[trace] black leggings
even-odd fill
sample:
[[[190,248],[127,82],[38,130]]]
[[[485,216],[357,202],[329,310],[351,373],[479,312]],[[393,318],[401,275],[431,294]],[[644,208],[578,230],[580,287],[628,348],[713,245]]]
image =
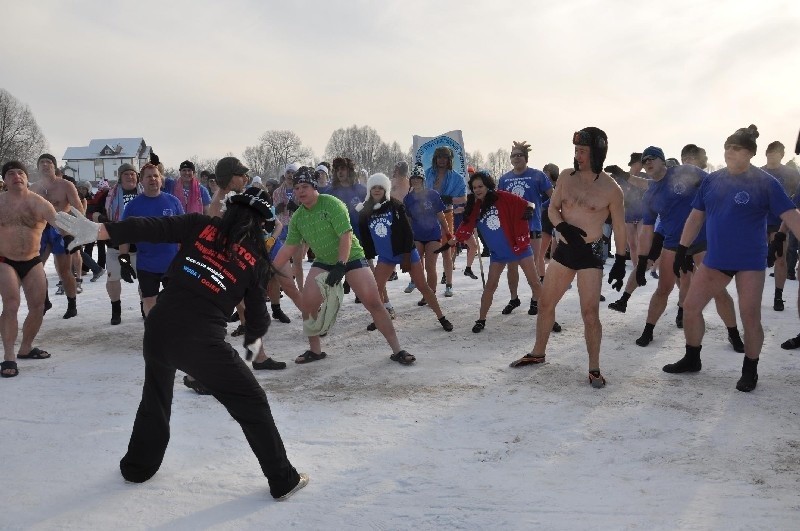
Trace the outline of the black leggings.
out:
[[[285,494],[297,485],[300,477],[287,458],[280,435],[275,425],[265,393],[251,371],[232,346],[225,341],[224,319],[213,317],[214,322],[209,322],[213,312],[210,308],[206,315],[185,316],[186,307],[181,317],[204,325],[191,328],[191,333],[176,333],[177,328],[170,315],[179,315],[177,308],[166,308],[159,304],[153,308],[145,324],[144,343],[145,376],[142,394],[127,452],[120,462],[120,469],[124,478],[133,482],[145,482],[158,471],[164,456],[170,436],[170,415],[176,369],[182,370],[202,383],[239,424],[268,481],[271,495],[276,498]]]

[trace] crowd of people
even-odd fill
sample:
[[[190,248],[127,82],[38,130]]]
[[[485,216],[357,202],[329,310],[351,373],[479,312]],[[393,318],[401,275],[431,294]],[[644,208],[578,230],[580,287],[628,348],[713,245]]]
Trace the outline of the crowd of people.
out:
[[[737,390],[749,392],[757,386],[757,366],[763,342],[761,304],[767,267],[775,267],[774,311],[784,311],[783,290],[787,279],[796,280],[797,237],[800,232],[800,172],[782,163],[786,149],[779,141],[768,144],[764,167],[753,166],[759,134],[755,125],[737,130],[724,141],[725,167],[708,174],[705,149],[689,143],[676,161],[655,145],[632,154],[626,170],[616,165],[605,166],[609,140],[603,130],[591,126],[573,133],[574,165],[562,171],[551,162],[539,170],[530,166],[531,145],[513,141],[507,174],[498,176],[470,167],[464,177],[453,170],[454,153],[447,147],[436,148],[430,167],[398,161],[390,177],[382,173],[367,175],[345,156],[312,167],[290,162],[279,180],[248,176],[249,170],[234,156],[221,159],[214,170],[199,173],[188,159],[179,165],[179,178],[168,178],[157,156],[140,168],[123,163],[113,186],[103,181],[92,194],[90,184],[64,177],[52,155],[38,157],[36,183],[20,161],[8,161],[2,166],[3,191],[0,195],[0,323],[4,352],[0,375],[6,379],[19,375],[17,359],[47,359],[51,353],[33,344],[50,304],[44,264],[52,254],[61,292],[68,299],[64,320],[76,316],[85,273],[95,282],[105,276],[112,326],[122,323],[121,282],[137,282],[144,328],[145,383],[128,450],[120,465],[124,478],[138,483],[157,472],[169,438],[169,415],[176,369],[185,372],[184,383],[200,394],[214,395],[241,425],[277,500],[284,499],[309,482],[290,465],[262,389],[226,338],[228,322],[241,322],[232,336],[241,336],[253,370],[285,370],[286,364],[271,357],[263,339],[271,319],[291,323],[280,304],[284,294],[301,311],[308,348],[294,360],[301,365],[326,359],[321,340],[334,325],[344,296],[351,293],[370,315],[367,331],[378,330],[387,342],[391,360],[407,366],[418,358],[403,347],[393,322],[398,316],[385,288],[399,270],[411,276],[405,294],[420,290],[419,306],[428,306],[445,333],[454,331],[438,293],[453,298],[456,254],[467,254],[463,277],[475,283],[474,260],[478,258],[483,289],[473,334],[484,331],[504,269],[511,298],[500,313],[508,315],[520,306],[519,269],[524,274],[530,293],[528,312],[536,321],[532,351],[510,363],[513,368],[544,363],[551,334],[562,330],[554,311],[568,289],[576,282],[588,358],[588,382],[597,389],[608,383],[600,369],[602,330],[600,308],[603,271],[613,240],[615,252],[607,281],[622,296],[608,308],[624,313],[637,287],[647,284],[648,272],[657,282],[637,346],[648,347],[674,288],[678,288],[676,323],[686,337],[686,356],[662,368],[669,373],[699,372],[704,326],[702,311],[712,299],[728,331],[729,345],[744,356]],[[181,326],[187,310],[206,325],[201,332]],[[21,291],[29,309],[16,347]],[[736,306],[726,287],[734,280],[743,332],[738,331]],[[800,334],[782,344],[785,349],[800,348]],[[626,261],[635,266],[626,280]]]

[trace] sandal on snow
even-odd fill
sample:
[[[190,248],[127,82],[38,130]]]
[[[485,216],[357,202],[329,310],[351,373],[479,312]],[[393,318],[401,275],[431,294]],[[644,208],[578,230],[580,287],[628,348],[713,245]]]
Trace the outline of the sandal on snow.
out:
[[[326,357],[326,353],[322,352],[318,354],[313,352],[314,351],[307,350],[294,361],[298,364],[303,364],[324,359]]]
[[[3,361],[0,365],[0,371],[13,371],[13,373],[0,372],[0,375],[4,378],[8,378],[17,376],[20,373],[17,367],[17,363],[14,361]]]
[[[800,335],[797,336],[786,341],[781,344],[781,348],[786,350],[790,350],[800,348]]]
[[[390,359],[404,365],[410,365],[417,359],[412,355],[403,349],[397,353],[390,356]]]
[[[521,358],[514,361],[510,364],[510,367],[518,367],[535,364],[540,364],[545,363],[545,355],[537,356],[533,355],[529,353]]]
[[[52,356],[46,351],[40,349],[35,347],[26,355],[18,355],[17,358],[22,359],[46,359]]]

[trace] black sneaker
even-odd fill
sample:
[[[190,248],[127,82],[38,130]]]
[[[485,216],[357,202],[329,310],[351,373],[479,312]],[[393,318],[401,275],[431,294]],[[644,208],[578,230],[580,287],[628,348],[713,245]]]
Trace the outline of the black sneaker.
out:
[[[745,353],[745,348],[743,342],[740,336],[738,334],[734,335],[729,335],[728,340],[732,346],[735,352],[740,353]]]
[[[645,331],[635,342],[639,346],[644,347],[648,345],[653,341],[653,333]]]
[[[286,368],[286,363],[277,361],[270,357],[262,362],[253,361],[252,364],[253,369],[258,370],[282,370]]]
[[[780,298],[775,298],[773,307],[774,311],[784,311],[785,307],[784,306],[784,301]]]
[[[554,323],[552,329],[553,332],[558,333],[562,331],[562,327],[561,326],[558,322],[554,321]]]
[[[476,280],[479,278],[473,272],[470,267],[466,267],[463,272],[464,275],[474,280]]]
[[[447,274],[443,273],[441,279],[440,284],[446,284],[446,275]]]
[[[450,332],[453,330],[453,326],[448,319],[444,316],[438,319],[438,320],[445,331]]]
[[[520,307],[521,303],[518,297],[517,298],[511,299],[509,302],[502,311],[502,314],[507,315],[512,313],[515,308]]]
[[[369,331],[373,331],[377,329],[377,327],[374,322],[372,322],[367,326],[367,330]]]
[[[277,308],[273,310],[272,315],[273,319],[277,319],[279,321],[283,323],[291,323],[291,319],[287,316],[285,314],[280,308]]]
[[[485,320],[476,320],[472,330],[473,333],[480,333],[485,327]]]
[[[609,304],[608,307],[613,310],[623,313],[626,313],[627,304],[621,300],[619,300]]]
[[[529,305],[528,315],[530,315],[534,316],[538,314],[538,301],[535,300],[531,300],[530,307]]]
[[[699,372],[702,366],[700,358],[693,359],[685,356],[675,363],[668,364],[663,367],[663,371],[669,373]]]
[[[742,375],[736,385],[736,389],[743,392],[749,392],[755,389],[757,384],[758,379],[757,368],[758,360],[752,360],[745,357],[742,369]]]
[[[416,304],[419,306],[423,306],[427,305],[427,303],[425,299],[423,298]]]

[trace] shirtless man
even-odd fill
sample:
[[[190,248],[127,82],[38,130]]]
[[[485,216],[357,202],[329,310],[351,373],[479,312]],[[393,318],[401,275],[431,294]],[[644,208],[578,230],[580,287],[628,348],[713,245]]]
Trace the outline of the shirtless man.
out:
[[[402,203],[410,188],[409,167],[407,162],[400,160],[395,165],[391,180],[391,197],[398,200]]]
[[[608,147],[606,133],[594,127],[587,127],[573,134],[575,149],[574,169],[563,170],[550,202],[549,217],[559,234],[560,239],[545,276],[536,328],[536,339],[532,352],[513,362],[512,367],[544,363],[546,346],[555,320],[555,307],[577,274],[577,285],[589,361],[589,383],[595,388],[602,388],[606,382],[599,369],[599,359],[602,329],[599,317],[599,307],[603,265],[603,223],[611,215],[617,253],[625,250],[626,236],[622,190],[611,177],[602,171]],[[609,281],[618,292],[621,288],[625,275],[625,255],[616,254],[614,264],[609,275]]]
[[[43,197],[51,203],[56,212],[68,212],[70,205],[84,213],[85,211],[76,188],[72,183],[56,175],[56,160],[53,155],[45,153],[40,156],[37,162],[37,168],[41,176],[39,181],[31,185],[30,190]],[[62,318],[67,319],[77,315],[76,299],[77,291],[77,283],[71,269],[71,256],[60,233],[53,226],[46,226],[41,237],[40,252],[42,263],[46,264],[51,252],[54,256],[56,270],[61,280],[68,302],[68,309]]]
[[[2,299],[2,313],[0,317],[0,330],[4,351],[4,360],[0,367],[0,375],[5,378],[18,376],[16,358],[31,359],[44,359],[50,357],[49,353],[31,345],[42,324],[47,287],[44,270],[39,254],[39,244],[46,225],[54,221],[56,212],[50,203],[28,189],[28,176],[26,168],[19,161],[10,161],[2,166],[2,177],[8,191],[0,195],[0,295]],[[20,286],[24,292],[28,308],[28,314],[23,324],[23,335],[18,354],[13,351],[18,332],[18,312],[20,304]]]

